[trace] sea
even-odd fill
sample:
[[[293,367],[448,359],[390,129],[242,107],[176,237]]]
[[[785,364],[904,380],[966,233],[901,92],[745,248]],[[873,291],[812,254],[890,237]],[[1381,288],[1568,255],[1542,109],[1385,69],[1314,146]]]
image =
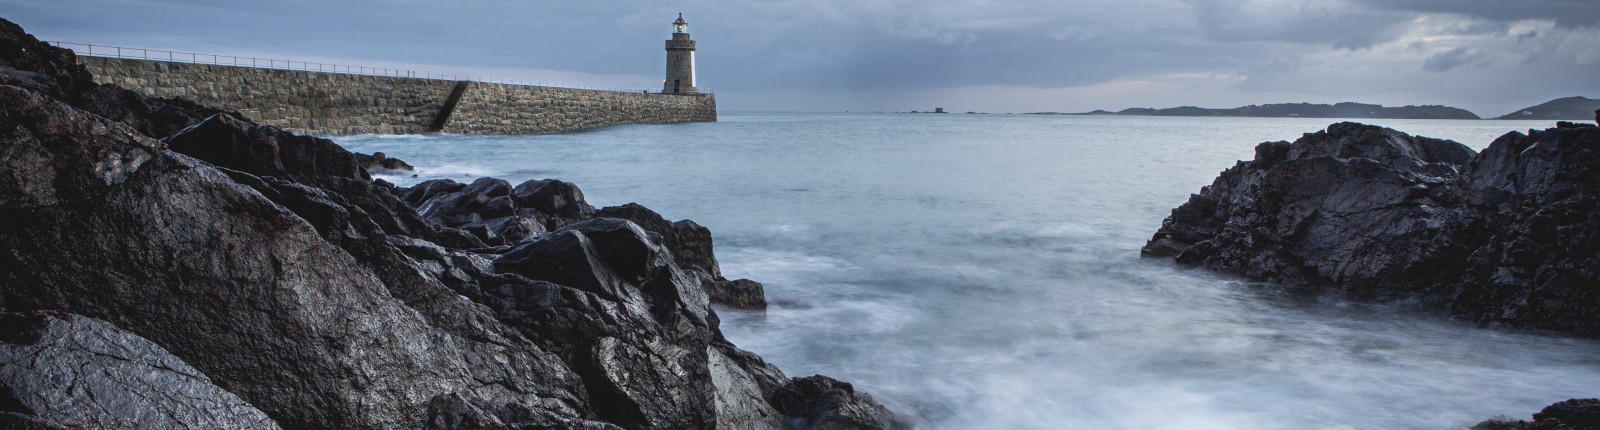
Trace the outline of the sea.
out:
[[[1294,139],[1325,128],[1337,119],[850,113],[732,113],[712,123],[615,126],[571,134],[528,136],[352,136],[333,139],[353,152],[381,151],[417,166],[416,175],[382,176],[400,186],[441,177],[466,182],[485,175],[519,182],[549,177],[577,183],[596,207],[638,202],[673,220],[687,218],[711,228],[724,275],[764,282],[770,307],[764,312],[719,309],[723,331],[734,344],[761,355],[791,376],[825,374],[846,381],[928,429],[1462,429],[1497,415],[1523,419],[1554,401],[1600,396],[1600,343],[1543,333],[1475,326],[1414,305],[1360,302],[1291,292],[1277,286],[1175,265],[1169,260],[1140,258],[1138,251],[1172,209],[1239,160],[1249,160],[1258,142]],[[1418,135],[1455,140],[1479,151],[1506,132],[1551,127],[1546,121],[1358,120]]]

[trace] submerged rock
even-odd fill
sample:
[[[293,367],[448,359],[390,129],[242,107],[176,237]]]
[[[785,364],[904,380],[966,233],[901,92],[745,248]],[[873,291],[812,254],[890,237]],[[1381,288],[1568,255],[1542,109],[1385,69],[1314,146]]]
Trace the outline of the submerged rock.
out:
[[[899,429],[910,428],[909,424],[895,417],[864,393],[857,393],[851,384],[842,382],[820,375],[792,379],[773,396],[778,409],[791,417],[790,424],[792,428],[805,428],[839,430],[876,429]]]
[[[1485,421],[1473,426],[1471,430],[1600,430],[1600,399],[1573,399],[1553,404],[1534,414],[1531,421],[1498,419]]]
[[[352,153],[355,157],[359,165],[370,173],[375,172],[387,173],[392,172],[408,172],[415,171],[415,167],[404,161],[397,158],[388,157],[384,152],[375,152],[372,154]]]

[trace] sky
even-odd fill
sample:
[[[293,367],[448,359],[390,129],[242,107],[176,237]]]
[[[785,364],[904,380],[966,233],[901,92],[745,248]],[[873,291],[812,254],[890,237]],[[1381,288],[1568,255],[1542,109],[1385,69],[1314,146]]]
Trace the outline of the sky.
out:
[[[0,15],[45,40],[393,68],[495,78],[632,89],[659,88],[665,69],[664,41],[682,12],[698,45],[696,56],[698,86],[715,90],[723,111],[906,111],[941,107],[954,112],[1069,112],[1179,106],[1226,107],[1285,102],[1329,103],[1351,101],[1392,105],[1449,104],[1489,118],[1563,96],[1600,97],[1600,1],[1594,0],[767,0],[608,0],[604,1],[372,0],[0,0]]]

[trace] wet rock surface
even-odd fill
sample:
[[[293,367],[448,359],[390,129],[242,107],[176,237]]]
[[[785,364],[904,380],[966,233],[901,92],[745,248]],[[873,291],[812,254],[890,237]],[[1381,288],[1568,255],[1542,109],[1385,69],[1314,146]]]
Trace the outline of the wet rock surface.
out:
[[[864,393],[857,393],[851,384],[839,381],[820,375],[791,379],[774,395],[774,402],[779,410],[792,417],[789,422],[791,428],[835,429],[840,430],[893,428],[909,428],[908,424],[897,419]]]
[[[1531,421],[1523,420],[1509,420],[1501,419],[1484,421],[1471,428],[1475,430],[1600,430],[1600,399],[1573,399],[1553,404],[1534,414]]]
[[[356,158],[358,164],[370,173],[395,173],[410,172],[415,170],[414,166],[400,159],[389,157],[385,152],[376,152],[372,154],[352,153]]]
[[[38,421],[73,428],[258,429],[278,429],[276,423],[232,393],[216,386],[204,375],[154,343],[103,322],[80,316],[43,314],[30,315],[0,314],[0,385],[9,396],[6,402],[9,411]]]
[[[1587,337],[1600,336],[1600,274],[1591,268],[1600,267],[1600,221],[1593,216],[1600,205],[1600,128],[1575,125],[1505,134],[1478,155],[1454,142],[1409,136],[1395,130],[1342,122],[1291,143],[1270,141],[1257,147],[1255,159],[1238,163],[1175,210],[1141,252],[1146,256],[1175,258],[1176,262],[1360,298],[1412,299],[1446,309],[1456,316],[1485,324],[1550,329]]]
[[[1173,258],[1180,263],[1364,299],[1411,300],[1481,324],[1553,330],[1586,338],[1600,335],[1600,217],[1600,128],[1565,122],[1552,129],[1507,133],[1476,155],[1460,144],[1407,135],[1390,129],[1343,122],[1292,142],[1267,142],[1258,146],[1253,161],[1241,161],[1176,209],[1141,251],[1145,257]],[[1595,400],[1575,400],[1552,405],[1530,422],[1488,421],[1478,426],[1485,429],[1595,429]]]
[[[43,365],[0,362],[6,387],[0,423],[16,428],[106,427],[111,428],[587,428],[777,428],[795,423],[774,397],[790,382],[780,370],[723,338],[706,285],[722,281],[711,248],[710,231],[688,221],[669,223],[641,206],[599,217],[574,184],[551,180],[512,184],[488,178],[465,184],[434,180],[407,189],[372,180],[355,155],[324,139],[298,136],[227,113],[138,98],[112,87],[94,86],[68,58],[0,20],[0,77],[0,248],[0,311],[18,315],[61,314],[8,328],[0,353],[57,354]],[[108,395],[86,400],[34,380],[63,377],[96,382]],[[101,116],[90,91],[160,109]],[[861,422],[890,422],[892,414],[863,396],[846,397]],[[53,398],[121,403],[90,411],[29,401]],[[782,398],[798,404],[835,398],[831,391],[803,391]],[[100,375],[72,374],[74,360],[107,369]],[[130,359],[112,364],[83,351],[97,351]],[[65,346],[56,340],[95,338]]]

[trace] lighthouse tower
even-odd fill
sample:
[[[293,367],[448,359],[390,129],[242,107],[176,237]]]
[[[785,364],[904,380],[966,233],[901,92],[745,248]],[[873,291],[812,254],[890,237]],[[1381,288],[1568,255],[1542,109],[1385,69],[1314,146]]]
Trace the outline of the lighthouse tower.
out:
[[[678,19],[673,23],[674,29],[671,39],[666,41],[667,61],[663,93],[670,94],[698,94],[695,82],[694,59],[695,43],[687,32],[687,24],[680,13]]]

